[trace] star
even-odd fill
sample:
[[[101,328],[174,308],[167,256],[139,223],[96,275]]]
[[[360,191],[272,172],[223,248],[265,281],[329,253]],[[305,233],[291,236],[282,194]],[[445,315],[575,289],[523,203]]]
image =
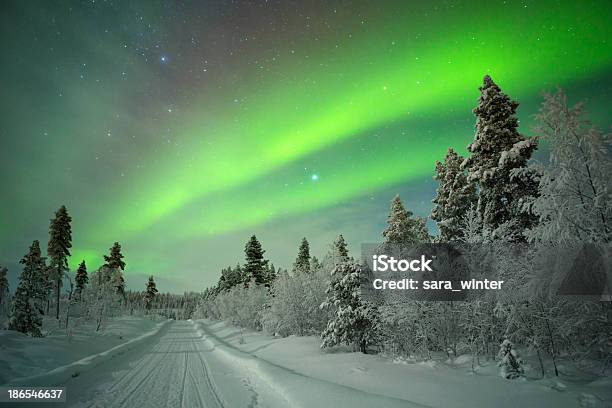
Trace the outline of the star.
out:
[[[319,178],[318,174],[312,174],[311,179],[313,181],[317,181]]]
[[[167,62],[168,60],[168,58],[164,55],[163,54],[160,58],[160,62],[163,64]]]

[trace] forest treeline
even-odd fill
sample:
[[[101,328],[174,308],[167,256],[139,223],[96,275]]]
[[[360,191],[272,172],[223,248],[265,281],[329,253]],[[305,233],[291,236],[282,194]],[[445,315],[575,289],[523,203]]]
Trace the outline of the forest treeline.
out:
[[[570,107],[564,92],[545,93],[535,118],[534,136],[526,137],[518,131],[517,103],[502,91],[489,76],[485,76],[474,114],[476,118],[475,134],[465,157],[450,148],[443,159],[435,164],[434,177],[438,184],[430,218],[438,225],[439,235],[430,236],[425,219],[414,215],[397,196],[392,199],[386,228],[380,233],[385,244],[404,245],[432,242],[491,244],[498,249],[528,243],[527,256],[518,263],[509,250],[493,254],[499,279],[505,281],[505,291],[482,291],[461,302],[407,301],[395,304],[375,304],[361,297],[360,286],[364,273],[362,265],[350,256],[344,237],[340,235],[320,260],[311,255],[306,237],[299,245],[296,260],[291,270],[275,269],[265,258],[261,243],[253,235],[245,246],[245,263],[223,269],[218,284],[205,291],[195,313],[196,317],[223,319],[239,326],[278,335],[321,335],[322,348],[345,344],[363,352],[378,352],[396,356],[429,359],[438,354],[446,355],[450,360],[462,354],[471,354],[475,368],[480,359],[498,359],[506,379],[522,375],[523,363],[515,348],[522,347],[537,358],[539,373],[559,375],[559,359],[569,359],[578,364],[596,366],[601,374],[612,362],[612,303],[593,298],[557,296],[559,276],[534,276],[530,265],[547,245],[571,245],[589,243],[610,247],[612,222],[610,134],[601,131],[589,122],[582,103]],[[546,163],[537,162],[531,157],[543,141],[550,156]],[[603,255],[610,261],[610,250]]]

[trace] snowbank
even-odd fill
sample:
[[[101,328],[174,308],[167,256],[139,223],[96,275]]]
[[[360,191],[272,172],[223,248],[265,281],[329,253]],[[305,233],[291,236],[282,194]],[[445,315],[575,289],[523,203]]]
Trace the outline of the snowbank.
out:
[[[441,362],[435,364],[404,361],[403,365],[380,356],[349,352],[345,348],[328,351],[319,349],[320,341],[317,337],[302,337],[274,338],[261,333],[241,330],[225,323],[202,320],[194,323],[202,336],[230,359],[243,362],[248,360],[252,370],[261,374],[262,381],[273,378],[276,386],[294,406],[312,406],[313,396],[309,394],[310,386],[300,390],[292,376],[317,381],[322,388],[318,392],[320,406],[334,406],[335,398],[348,406],[346,399],[348,395],[356,396],[357,406],[367,406],[367,395],[389,396],[389,405],[385,400],[385,406],[393,406],[402,401],[404,406],[459,407],[491,406],[500,407],[533,407],[550,408],[583,406],[594,407],[604,407],[612,401],[612,387],[607,387],[608,381],[580,378],[562,379],[563,386],[559,386],[560,382],[547,380],[533,381],[523,379],[511,381],[500,378],[497,367],[493,363],[478,370],[477,375],[471,372],[471,358],[460,358],[455,360],[452,367]],[[359,391],[355,393],[340,392],[341,388]]]
[[[414,408],[422,408],[427,406],[415,403],[409,399],[395,398],[382,394],[368,392],[355,388],[309,376],[285,367],[260,358],[253,354],[242,351],[233,344],[216,335],[204,321],[198,321],[193,323],[202,340],[212,346],[214,355],[223,359],[224,365],[234,367],[235,372],[247,377],[249,383],[257,393],[259,402],[262,406],[271,407],[300,407],[329,406],[359,408],[367,408],[375,406]],[[208,361],[212,356],[207,356]]]
[[[68,335],[62,329],[41,338],[33,338],[14,331],[0,331],[0,384],[37,386],[59,384],[74,376],[89,370],[107,360],[124,353],[133,347],[155,336],[165,325],[167,321],[156,322],[150,319],[135,317],[123,317],[111,320],[102,332],[97,332],[87,324],[77,327]]]

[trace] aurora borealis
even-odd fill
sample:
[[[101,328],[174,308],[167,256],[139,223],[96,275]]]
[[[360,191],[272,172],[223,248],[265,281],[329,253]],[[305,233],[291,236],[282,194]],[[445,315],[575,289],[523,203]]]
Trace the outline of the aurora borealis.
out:
[[[129,288],[140,288],[144,275],[153,274],[170,289],[200,289],[216,280],[221,266],[241,261],[243,244],[252,233],[257,234],[273,263],[288,268],[302,236],[309,238],[316,254],[322,252],[337,233],[344,233],[355,252],[361,242],[375,240],[382,229],[389,201],[397,191],[416,215],[427,216],[435,186],[431,180],[434,164],[452,146],[463,153],[474,132],[472,111],[483,75],[489,73],[502,89],[520,102],[521,131],[527,133],[542,90],[563,86],[574,101],[587,98],[587,108],[595,122],[608,127],[612,77],[611,4],[607,2],[472,2],[347,2],[191,2],[43,2],[11,2],[0,5],[2,56],[2,121],[0,127],[3,198],[1,205],[0,264],[6,264],[14,277],[19,270],[17,262],[33,239],[45,240],[50,216],[63,203],[73,215],[73,267],[83,258],[92,269],[115,240],[124,245]]]

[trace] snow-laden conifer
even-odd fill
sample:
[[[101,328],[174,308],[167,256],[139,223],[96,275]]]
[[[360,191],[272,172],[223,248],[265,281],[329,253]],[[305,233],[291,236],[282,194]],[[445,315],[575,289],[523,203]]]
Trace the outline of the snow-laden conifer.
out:
[[[322,342],[321,347],[329,347],[343,343],[354,347],[364,353],[367,353],[368,346],[376,342],[378,331],[377,321],[378,317],[375,305],[362,299],[360,289],[362,274],[361,265],[354,263],[345,263],[336,266],[332,272],[330,284],[326,291],[328,298],[321,304],[321,308],[333,308],[333,314],[326,327],[321,334]]]
[[[461,168],[461,163],[465,160],[462,156],[456,153],[453,149],[449,148],[447,153],[443,162],[436,162],[434,179],[439,182],[437,190],[436,196],[432,201],[434,205],[431,215],[431,218],[436,221],[440,231],[440,241],[445,242],[459,240],[463,238],[462,230],[463,220],[472,204],[476,203],[476,195],[475,184],[468,181],[465,170]]]
[[[537,195],[539,173],[533,168],[528,167],[527,163],[538,146],[537,138],[526,138],[518,132],[518,119],[515,113],[519,103],[506,96],[487,74],[481,87],[477,106],[473,111],[476,116],[476,131],[473,141],[467,148],[470,154],[462,164],[462,168],[467,169],[469,181],[477,183],[479,190],[477,208],[483,222],[483,228],[493,232],[506,223],[510,223],[509,228],[504,229],[504,234],[512,234],[502,238],[510,240],[522,240],[523,231],[535,224],[535,217],[525,210],[525,204]]]
[[[71,224],[72,219],[69,215],[65,206],[61,206],[55,213],[55,217],[51,220],[49,229],[48,254],[50,266],[52,274],[51,277],[54,284],[56,307],[56,319],[59,319],[60,295],[60,291],[64,274],[68,269],[68,259],[72,245]]]

